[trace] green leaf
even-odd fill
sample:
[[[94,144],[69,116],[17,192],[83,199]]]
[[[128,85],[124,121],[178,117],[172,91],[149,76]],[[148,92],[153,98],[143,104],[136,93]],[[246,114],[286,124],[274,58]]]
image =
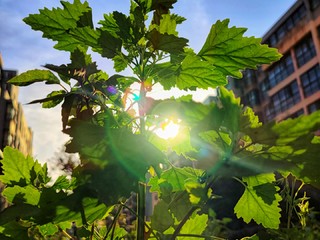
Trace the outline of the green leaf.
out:
[[[59,84],[60,82],[60,80],[51,72],[47,70],[30,70],[28,71],[23,73],[17,76],[16,76],[9,80],[9,83],[19,86],[26,86],[32,84],[36,82],[45,82],[45,84]]]
[[[42,31],[44,37],[58,42],[55,47],[60,50],[72,51],[77,48],[78,45],[83,45],[81,41],[77,39],[76,35],[70,35],[70,32],[74,29],[84,27],[93,27],[92,20],[91,11],[92,11],[87,2],[81,3],[80,0],[74,0],[74,3],[64,1],[60,1],[63,6],[63,9],[59,8],[54,8],[50,10],[46,8],[39,10],[40,14],[31,14],[23,20],[33,28],[31,29]],[[88,36],[83,36],[84,39]]]
[[[30,156],[26,157],[20,152],[16,149],[9,147],[5,147],[3,154],[4,158],[2,161],[3,167],[2,165],[4,175],[0,175],[0,181],[9,186],[17,184],[22,187],[32,183],[32,171],[36,171],[34,172],[37,173],[42,170],[41,165],[36,161],[34,161]]]
[[[111,59],[115,57],[120,51],[121,53],[122,40],[116,37],[115,37],[107,31],[101,30],[99,40],[98,38],[98,43],[102,50],[101,51],[101,55],[104,57],[111,58]]]
[[[184,225],[183,226],[180,232],[182,234],[191,234],[200,235],[203,233],[207,226],[208,219],[208,215],[204,214],[200,215],[196,214],[195,215],[188,219]],[[189,237],[178,237],[179,240],[182,239],[187,240],[191,238]]]
[[[201,60],[198,56],[192,55],[188,55],[183,61],[181,65],[181,69],[178,75],[177,82],[177,87],[180,89],[184,89],[188,88],[195,87],[206,89],[209,87],[214,88],[218,86],[225,85],[227,82],[226,77],[221,72],[216,70],[216,68],[209,63]]]
[[[169,204],[169,208],[171,212],[177,220],[177,221],[181,221],[185,216],[188,211],[193,207],[190,201],[189,200],[189,194],[185,191],[181,192],[173,193],[169,196],[173,197],[170,200]]]
[[[0,226],[0,238],[4,240],[9,239],[7,240],[14,239],[29,239],[28,231],[28,227],[22,225],[16,221],[12,221],[5,223],[6,224]]]
[[[73,190],[75,188],[76,184],[76,179],[74,178],[68,179],[67,176],[59,176],[56,180],[52,186],[52,188],[59,191],[60,190]]]
[[[66,96],[66,92],[63,90],[59,90],[61,91],[53,91],[49,94],[48,94],[46,98],[34,100],[28,103],[29,104],[42,103],[42,107],[45,108],[52,108],[61,103],[65,96]]]
[[[152,31],[147,34],[146,38],[149,40],[148,45],[150,48],[151,46],[153,50],[160,50],[169,53],[183,53],[184,51],[184,47],[186,47],[188,42],[188,40],[184,38],[180,38],[174,35],[165,33],[166,34],[161,34],[161,33],[154,29]]]
[[[162,14],[160,21],[160,25],[158,25],[154,24],[150,26],[152,28],[150,29],[155,29],[161,33],[162,34],[169,34],[177,36],[178,34],[176,30],[176,26],[177,24],[175,20],[172,16],[173,15],[167,14]]]
[[[177,78],[179,65],[174,65],[168,62],[166,63],[155,64],[151,69],[150,75],[152,76],[155,82],[158,82],[163,86],[164,90],[169,90],[176,85]]]
[[[41,193],[39,190],[32,186],[28,185],[29,186],[22,187],[18,186],[8,187],[3,191],[3,196],[5,196],[7,200],[11,203],[16,203],[23,202],[32,205],[37,206],[40,200]]]
[[[281,210],[278,203],[282,200],[279,194],[277,193],[278,187],[272,184],[275,180],[274,174],[270,174],[266,174],[250,177],[244,178],[243,181],[247,183],[245,190],[242,196],[239,200],[234,209],[235,212],[238,218],[242,217],[245,222],[248,223],[253,220],[257,223],[262,225],[267,228],[278,229],[279,227],[281,214],[280,213]]]
[[[103,165],[107,164],[108,160],[121,165],[130,175],[134,175],[139,179],[144,179],[146,172],[150,166],[158,168],[159,163],[163,162],[164,158],[165,158],[162,152],[158,150],[155,146],[148,142],[144,136],[133,134],[125,129],[114,129],[100,126],[84,122],[85,121],[73,121],[69,133],[73,138],[67,147],[71,152],[78,152],[88,160]]]
[[[185,184],[186,188],[186,189],[189,194],[189,199],[191,203],[197,205],[201,204],[205,204],[208,200],[208,188],[202,184],[198,183],[200,182],[189,182]]]
[[[43,236],[49,236],[55,234],[59,230],[57,226],[51,223],[49,223],[38,227],[40,232]]]
[[[243,35],[246,30],[245,28],[228,27],[229,21],[228,19],[221,21],[217,21],[212,27],[204,45],[198,54],[203,59],[214,65],[224,76],[231,76],[241,78],[243,74],[239,71],[248,68],[256,69],[257,65],[266,64],[279,60],[281,56],[274,47],[269,49],[267,45],[260,45],[261,39],[252,37],[243,37]]]
[[[169,211],[169,205],[163,201],[160,201],[154,208],[153,214],[151,218],[151,225],[152,229],[162,232],[163,232],[173,225],[174,221],[174,220],[171,213]]]
[[[58,223],[68,221],[75,221],[77,226],[81,226],[84,224],[90,224],[97,220],[102,218],[106,213],[108,209],[105,205],[98,202],[97,199],[87,197],[82,199],[80,205],[77,204],[79,203],[72,197],[64,201],[64,205],[57,206],[56,211],[56,216],[53,220],[54,223]],[[83,222],[85,218],[86,222]]]
[[[122,55],[117,55],[112,59],[114,62],[114,68],[116,72],[120,72],[124,70],[125,70],[128,65],[128,63],[125,59],[125,56],[121,54]]]
[[[190,167],[186,167],[182,168],[173,167],[168,170],[164,171],[161,176],[161,181],[165,181],[171,184],[172,186],[172,190],[173,192],[186,190],[185,185],[188,182],[198,182],[198,177],[201,176],[201,175],[203,171],[198,169],[195,169]]]

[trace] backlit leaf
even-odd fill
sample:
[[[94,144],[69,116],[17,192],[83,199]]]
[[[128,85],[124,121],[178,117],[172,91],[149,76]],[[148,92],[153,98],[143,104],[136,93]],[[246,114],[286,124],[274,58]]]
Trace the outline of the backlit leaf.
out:
[[[174,220],[172,215],[169,211],[169,205],[163,201],[161,201],[155,206],[153,214],[151,218],[151,227],[156,230],[162,232],[163,232],[168,229],[172,224],[173,226]]]
[[[3,192],[3,196],[5,196],[7,200],[11,203],[16,203],[23,202],[32,205],[36,206],[39,202],[41,194],[39,190],[32,186],[29,185],[25,187],[16,186],[4,188],[6,189]]]
[[[274,174],[264,174],[256,176],[244,178],[243,181],[247,183],[245,190],[242,196],[239,200],[234,209],[235,212],[238,218],[242,217],[245,222],[248,223],[253,220],[257,223],[262,225],[267,228],[278,229],[279,227],[281,214],[280,213],[281,210],[278,203],[282,200],[280,196],[277,192],[278,188],[270,183],[275,180]]]
[[[4,175],[0,175],[0,180],[5,184],[9,185],[9,186],[17,184],[22,187],[32,183],[32,171],[41,170],[41,165],[36,161],[35,161],[29,156],[25,157],[22,153],[17,150],[10,147],[5,147],[3,154],[5,158],[1,161],[3,165],[2,167]]]
[[[21,75],[16,76],[9,80],[9,83],[19,86],[26,86],[32,84],[36,82],[45,82],[45,84],[59,84],[60,82],[60,80],[51,72],[47,70],[29,70],[29,71],[19,74]]]
[[[154,29],[146,36],[149,41],[149,45],[148,46],[152,47],[153,50],[161,50],[168,53],[183,53],[184,51],[184,47],[186,47],[188,42],[188,40],[187,39],[178,37],[174,35],[165,33],[166,34],[161,34],[161,33]]]
[[[261,39],[252,37],[243,37],[243,35],[246,30],[245,28],[228,27],[229,21],[228,19],[221,21],[217,21],[212,27],[204,45],[198,54],[202,59],[206,60],[212,64],[225,76],[231,76],[241,78],[242,76],[241,70],[248,68],[256,69],[257,65],[266,64],[280,59],[280,55],[275,48],[270,48],[266,45],[260,45]]]
[[[216,68],[209,63],[194,55],[188,55],[183,61],[181,65],[181,69],[178,76],[177,81],[177,88],[184,89],[192,87],[196,87],[206,89],[209,87],[214,88],[218,86],[225,85],[227,82],[226,78],[221,72],[216,70]]]
[[[208,215],[204,214],[200,215],[196,214],[195,215],[188,219],[184,225],[183,226],[180,232],[182,234],[190,234],[201,235],[206,228],[207,227]],[[190,239],[190,237],[178,237],[179,240],[181,239],[186,240]]]
[[[31,14],[23,20],[34,29],[43,32],[43,37],[50,39],[54,41],[59,41],[55,47],[60,50],[73,51],[78,45],[82,45],[82,42],[73,36],[69,35],[70,31],[77,28],[86,27],[93,27],[92,21],[91,10],[87,2],[81,3],[80,0],[74,0],[74,3],[64,1],[60,1],[64,8],[56,8],[50,9],[46,8],[39,10],[40,14]]]
[[[172,167],[172,168],[163,172],[161,176],[161,180],[164,180],[172,185],[173,189],[172,190],[173,192],[178,191],[182,191],[186,189],[184,185],[188,182],[196,182],[198,181],[198,177],[202,174],[203,171],[198,169],[194,169],[190,167],[186,167],[182,168]]]

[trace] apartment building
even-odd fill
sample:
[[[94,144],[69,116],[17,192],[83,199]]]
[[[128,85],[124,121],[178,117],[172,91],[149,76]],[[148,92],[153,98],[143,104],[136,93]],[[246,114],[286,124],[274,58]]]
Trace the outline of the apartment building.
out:
[[[243,104],[252,107],[259,117],[261,121],[266,122],[273,120],[280,121],[289,118],[297,117],[303,114],[309,114],[320,108],[320,6],[320,0],[298,0],[271,28],[262,38],[262,43],[278,49],[283,56],[279,61],[269,65],[261,65],[258,70],[247,70],[243,72],[243,79],[229,79],[230,86],[234,91],[237,96],[241,97]]]
[[[22,105],[18,101],[18,87],[8,84],[8,80],[15,76],[16,76],[17,72],[13,70],[6,70],[2,68],[3,64],[0,57],[0,150],[3,150],[5,146],[11,146],[17,149],[26,155],[32,155],[32,140],[33,134],[31,130],[28,126],[25,118],[23,112]],[[1,168],[0,173],[1,175]]]

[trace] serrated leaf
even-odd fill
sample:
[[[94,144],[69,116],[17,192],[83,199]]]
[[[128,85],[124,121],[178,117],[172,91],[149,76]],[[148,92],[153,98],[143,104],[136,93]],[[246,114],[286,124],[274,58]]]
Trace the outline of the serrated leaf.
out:
[[[60,80],[51,72],[47,70],[29,70],[29,71],[19,74],[21,75],[16,76],[9,80],[9,83],[19,86],[26,86],[32,84],[36,82],[45,82],[45,84],[59,84],[60,82]]]
[[[1,226],[0,227],[0,238],[4,240],[17,239],[29,239],[28,231],[28,227],[23,226],[16,221],[10,221]]]
[[[186,189],[189,194],[189,199],[192,204],[196,205],[206,203],[208,199],[208,190],[204,185],[199,183],[200,182],[188,182],[185,184],[186,188]]]
[[[63,9],[59,8],[54,8],[50,10],[48,8],[40,9],[38,14],[31,14],[23,20],[35,30],[39,30],[43,32],[43,37],[59,42],[55,47],[61,50],[72,51],[80,44],[81,46],[82,42],[78,40],[70,35],[69,34],[72,29],[76,29],[78,27],[92,27],[91,12],[92,11],[87,2],[81,3],[80,0],[75,0],[74,3],[67,2],[61,1],[62,6],[63,4]]]
[[[203,233],[207,226],[208,219],[208,215],[204,214],[201,215],[195,214],[193,217],[189,218],[183,226],[180,232],[182,234],[191,234],[200,235]],[[178,237],[179,240],[182,239],[187,240],[191,238],[189,237]]]
[[[235,212],[238,218],[242,217],[245,222],[248,223],[252,220],[259,224],[262,224],[265,228],[278,229],[279,227],[281,214],[280,213],[281,210],[278,203],[282,200],[281,196],[277,192],[277,188],[274,184],[273,186],[269,185],[275,180],[274,174],[264,174],[259,176],[248,177],[243,179],[247,184],[245,191],[242,196],[239,200],[234,209]]]
[[[172,191],[174,192],[179,191],[183,191],[187,188],[185,188],[185,183],[190,182],[196,182],[198,181],[198,177],[202,174],[203,171],[198,169],[194,169],[190,167],[186,167],[182,168],[172,167],[172,168],[163,172],[161,176],[161,180],[164,180],[172,185]]]
[[[125,70],[128,65],[128,63],[125,59],[125,56],[116,55],[112,60],[114,61],[114,68],[116,72],[120,72],[124,70]]]
[[[0,175],[0,180],[5,184],[9,185],[9,186],[17,184],[20,186],[25,186],[32,183],[32,179],[31,177],[32,171],[41,171],[42,169],[41,165],[36,161],[35,161],[29,156],[25,157],[22,153],[17,150],[10,147],[5,147],[3,154],[4,158],[2,161],[3,167],[2,165],[4,175]]]
[[[67,176],[59,176],[56,180],[52,186],[52,188],[59,191],[60,190],[73,190],[75,188],[76,184],[76,178],[74,178],[68,179]]]
[[[103,50],[101,50],[101,55],[104,57],[111,58],[111,59],[115,57],[121,50],[122,43],[121,39],[118,38],[114,36],[107,31],[103,30],[101,30],[99,39],[98,40],[99,47]]]
[[[188,211],[193,207],[189,200],[189,196],[187,192],[183,191],[184,192],[171,193],[172,199],[170,199],[169,208],[171,212],[178,221],[181,221],[185,216]]]
[[[59,230],[57,226],[51,223],[49,223],[38,227],[40,232],[43,236],[49,236],[55,234]]]
[[[188,55],[182,62],[181,66],[181,70],[179,72],[177,79],[177,87],[180,89],[184,89],[188,88],[195,87],[206,89],[210,88],[208,87],[214,88],[218,86],[225,85],[227,82],[226,77],[211,64],[205,61],[202,61],[201,58],[195,55]]]
[[[81,203],[75,202],[76,198],[75,200],[72,196],[71,198],[65,200],[63,205],[57,206],[56,211],[56,216],[53,220],[54,223],[58,223],[68,221],[72,222],[75,221],[77,226],[81,226],[84,224],[88,224],[92,223],[97,220],[102,218],[106,213],[108,209],[104,204],[99,203],[97,199],[91,198],[86,197],[81,200]],[[86,222],[83,221],[86,220]]]
[[[163,232],[169,228],[174,222],[174,220],[171,213],[169,211],[169,205],[163,201],[161,201],[154,207],[154,211],[153,214],[151,218],[151,225],[152,229],[162,232]]]
[[[165,33],[177,36],[178,34],[178,32],[176,30],[176,26],[177,24],[174,18],[169,14],[162,14],[161,17],[162,17],[160,20],[160,24],[159,26],[155,24],[150,26],[156,28],[161,34],[165,34]]]
[[[66,95],[66,92],[63,90],[59,90],[61,91],[54,91],[49,94],[48,94],[46,98],[34,100],[28,103],[29,104],[42,103],[42,107],[45,108],[50,108],[54,107],[60,103]]]
[[[186,47],[188,42],[188,40],[184,38],[180,38],[174,35],[165,33],[166,34],[161,34],[161,33],[154,29],[152,31],[148,33],[146,37],[149,41],[148,46],[152,47],[153,50],[160,50],[169,53],[183,53],[184,51],[184,47]]]
[[[204,45],[198,54],[198,56],[214,65],[224,76],[231,76],[241,78],[242,76],[241,70],[248,68],[256,69],[257,65],[266,64],[279,60],[281,56],[275,48],[270,48],[266,45],[260,45],[261,39],[252,37],[243,37],[243,35],[246,30],[245,28],[228,27],[229,21],[228,19],[221,21],[217,21],[212,27]]]
[[[173,8],[173,4],[177,2],[177,0],[159,0],[151,1],[147,0],[147,2],[149,6],[150,2],[152,2],[150,10],[155,10],[160,9],[164,11],[168,10],[172,8]],[[144,2],[143,0],[142,2]]]
[[[152,67],[150,75],[154,78],[155,82],[158,82],[163,86],[164,90],[169,90],[176,85],[178,71],[179,65],[174,65],[168,62],[166,63],[156,64]]]
[[[32,186],[28,185],[24,187],[17,186],[9,187],[7,187],[3,192],[3,194],[10,203],[21,203],[21,202],[29,204],[34,206],[38,205],[40,199],[41,193],[39,190]]]

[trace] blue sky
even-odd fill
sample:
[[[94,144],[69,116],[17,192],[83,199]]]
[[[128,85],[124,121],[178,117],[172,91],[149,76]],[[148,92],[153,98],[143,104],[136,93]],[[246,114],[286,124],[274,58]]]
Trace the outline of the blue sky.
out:
[[[266,1],[252,0],[179,0],[172,12],[176,13],[188,19],[180,26],[178,30],[181,36],[189,39],[189,46],[197,51],[199,51],[204,42],[212,24],[219,20],[230,18],[230,26],[245,27],[248,29],[245,35],[249,36],[262,37],[273,24],[294,4],[295,0],[270,0]],[[38,13],[38,9],[56,7],[60,7],[60,1],[54,0],[25,0],[21,1],[7,0],[0,0],[0,49],[4,62],[5,69],[15,69],[20,73],[32,69],[38,69],[46,63],[59,64],[69,63],[69,55],[65,52],[58,51],[53,48],[54,43],[50,40],[41,38],[42,33],[34,31],[21,20],[32,13]],[[51,158],[62,146],[69,138],[61,133],[61,125],[60,108],[59,106],[53,109],[42,109],[40,105],[24,105],[24,110],[29,126],[33,129],[34,135],[34,154],[36,158],[43,162]],[[88,0],[89,3],[93,10],[93,14],[94,22],[96,23],[103,18],[103,13],[108,13],[115,10],[127,13],[129,8],[129,0]],[[20,88],[19,100],[23,104],[39,98],[43,98],[52,90],[52,86],[45,86],[42,84],[36,84],[31,87]],[[98,66],[108,72],[113,68],[109,62],[97,59]],[[202,92],[199,96],[198,100],[202,100],[207,94]]]

